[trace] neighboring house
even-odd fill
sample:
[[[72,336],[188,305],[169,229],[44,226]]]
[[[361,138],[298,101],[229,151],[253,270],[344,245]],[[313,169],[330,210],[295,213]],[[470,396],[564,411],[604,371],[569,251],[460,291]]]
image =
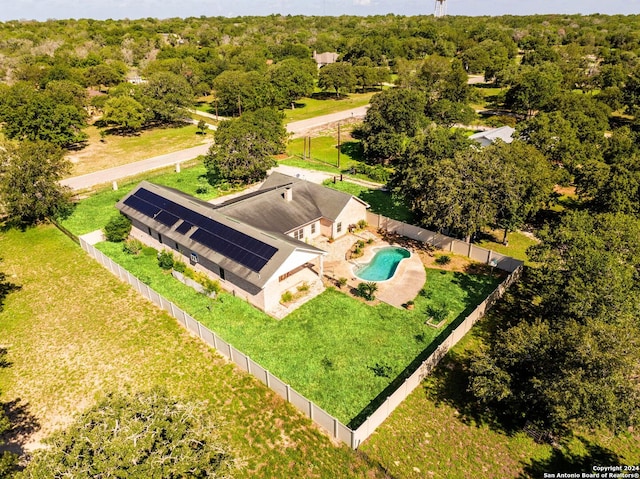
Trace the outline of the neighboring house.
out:
[[[182,255],[185,262],[219,280],[224,289],[242,297],[255,306],[267,312],[273,311],[278,306],[282,293],[304,282],[319,281],[323,274],[323,258],[327,252],[305,242],[320,236],[335,237],[346,233],[349,225],[365,218],[368,205],[353,196],[285,175],[273,173],[258,190],[217,206],[199,200],[174,189],[142,182],[115,206],[132,221],[132,236],[147,244],[160,248],[166,248]]]
[[[320,68],[326,65],[336,63],[338,58],[339,54],[335,52],[325,52],[318,55],[315,50],[312,55],[313,60],[314,60],[319,68]]]
[[[474,134],[469,137],[472,140],[474,140],[481,144],[482,147],[485,147],[493,143],[498,139],[506,143],[511,143],[513,140],[512,136],[515,131],[515,129],[509,126],[503,126],[503,127],[492,129]]]

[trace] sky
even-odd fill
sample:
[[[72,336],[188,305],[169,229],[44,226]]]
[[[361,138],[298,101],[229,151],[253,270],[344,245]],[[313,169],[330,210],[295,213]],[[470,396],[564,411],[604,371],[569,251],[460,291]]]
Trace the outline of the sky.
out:
[[[23,19],[45,20],[50,19],[89,18],[101,20],[109,18],[117,19],[128,18],[132,19],[149,17],[160,18],[199,16],[225,16],[229,17],[249,15],[289,14],[296,15],[373,15],[393,13],[400,15],[433,15],[435,0],[209,0],[0,0],[0,21]],[[640,14],[640,0],[489,0],[446,0],[448,15],[521,15],[554,13],[589,14],[593,13],[612,14]]]

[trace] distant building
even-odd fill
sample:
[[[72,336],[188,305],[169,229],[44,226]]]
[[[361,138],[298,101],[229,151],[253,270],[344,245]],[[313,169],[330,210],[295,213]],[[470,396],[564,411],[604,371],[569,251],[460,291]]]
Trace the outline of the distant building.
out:
[[[512,136],[515,131],[515,129],[509,126],[505,126],[496,128],[485,131],[480,132],[470,136],[469,138],[478,142],[483,147],[487,146],[493,143],[498,139],[506,143],[511,143],[513,140]]]
[[[127,77],[127,82],[137,85],[142,84],[144,84],[148,82],[148,80],[141,78],[143,77],[137,76]]]
[[[312,57],[316,63],[319,69],[320,68],[326,65],[336,63],[339,56],[339,54],[335,52],[326,52],[319,54],[314,50]]]

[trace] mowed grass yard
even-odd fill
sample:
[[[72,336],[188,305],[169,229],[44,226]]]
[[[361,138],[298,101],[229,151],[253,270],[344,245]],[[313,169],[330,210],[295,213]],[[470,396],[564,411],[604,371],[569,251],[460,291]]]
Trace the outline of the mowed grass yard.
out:
[[[159,293],[175,303],[230,343],[344,423],[353,427],[367,417],[363,412],[392,381],[402,375],[411,362],[429,347],[434,347],[434,342],[445,330],[446,324],[437,330],[425,324],[428,307],[446,305],[449,312],[447,324],[462,319],[495,288],[500,280],[486,276],[447,272],[431,269],[427,270],[426,295],[417,297],[413,311],[398,309],[383,303],[371,306],[338,291],[329,289],[282,320],[276,320],[252,307],[241,299],[224,293],[216,300],[210,299],[183,285],[158,267],[155,250],[148,248],[145,254],[135,256],[123,253],[121,244],[101,243],[97,247]]]
[[[107,135],[102,142],[98,127],[90,126],[84,130],[88,135],[87,146],[80,150],[71,153],[66,156],[72,161],[73,168],[69,176],[77,176],[130,163],[196,146],[213,139],[213,131],[205,135],[198,135],[196,126],[191,124],[184,125],[155,128],[145,130],[134,136]]]
[[[313,98],[303,98],[297,101],[295,105],[295,109],[284,109],[285,123],[303,120],[319,116],[326,115],[367,105],[372,97],[376,92],[342,94],[337,98],[333,92],[317,93]]]
[[[383,473],[347,448],[334,444],[297,411],[255,379],[228,363],[200,341],[192,337],[164,312],[145,300],[93,260],[54,227],[44,226],[21,232],[12,230],[0,233],[0,250],[4,259],[0,269],[23,289],[10,294],[0,315],[0,347],[8,349],[7,364],[0,368],[0,402],[13,402],[12,410],[38,426],[24,438],[27,447],[34,447],[54,430],[64,428],[78,414],[108,392],[148,390],[154,386],[165,386],[171,394],[181,399],[206,401],[208,413],[215,424],[219,424],[221,437],[230,446],[238,460],[237,478],[382,478]]]

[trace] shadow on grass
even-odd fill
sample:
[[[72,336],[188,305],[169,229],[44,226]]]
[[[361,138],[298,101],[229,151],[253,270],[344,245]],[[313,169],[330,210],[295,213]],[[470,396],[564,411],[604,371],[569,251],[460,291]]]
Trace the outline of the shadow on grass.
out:
[[[360,141],[348,141],[340,144],[340,152],[348,157],[353,160],[358,161],[363,161],[363,152],[362,145]]]
[[[557,474],[560,473],[594,473],[593,466],[612,466],[621,465],[621,458],[612,451],[589,441],[583,438],[579,438],[586,450],[586,454],[574,454],[566,447],[554,448],[550,457],[545,459],[535,459],[524,466],[524,471],[517,477],[520,479],[543,477],[545,473]]]
[[[32,434],[40,429],[40,425],[36,417],[29,412],[29,404],[24,402],[19,398],[6,402],[0,402],[0,472],[10,473],[14,469],[18,470],[16,459],[25,455],[25,446]],[[7,350],[0,347],[0,368],[7,368],[11,366],[10,362],[6,360]],[[9,423],[3,433],[2,421],[5,416]],[[10,457],[4,454],[9,453]]]

